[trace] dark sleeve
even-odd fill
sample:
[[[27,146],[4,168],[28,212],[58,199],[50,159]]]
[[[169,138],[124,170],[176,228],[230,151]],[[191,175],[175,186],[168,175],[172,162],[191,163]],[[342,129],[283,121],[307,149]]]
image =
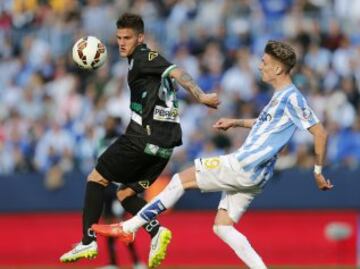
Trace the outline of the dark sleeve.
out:
[[[151,51],[150,51],[143,55],[143,58],[141,62],[141,66],[139,68],[140,73],[146,75],[152,75],[167,76],[170,71],[177,66],[169,62],[157,52]]]

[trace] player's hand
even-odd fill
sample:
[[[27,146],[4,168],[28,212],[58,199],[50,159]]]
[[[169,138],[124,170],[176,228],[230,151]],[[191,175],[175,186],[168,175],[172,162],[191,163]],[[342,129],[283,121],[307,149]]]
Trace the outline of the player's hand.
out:
[[[228,130],[230,128],[234,126],[234,121],[235,121],[234,119],[226,118],[221,118],[213,125],[213,129],[214,128],[221,130]]]
[[[314,173],[315,180],[317,185],[319,189],[323,191],[330,190],[335,186],[330,182],[330,180],[329,179],[325,179],[325,177],[321,174],[316,174]]]
[[[217,109],[217,108],[220,103],[217,93],[213,93],[207,94],[204,93],[199,96],[199,102],[207,106],[212,108]]]

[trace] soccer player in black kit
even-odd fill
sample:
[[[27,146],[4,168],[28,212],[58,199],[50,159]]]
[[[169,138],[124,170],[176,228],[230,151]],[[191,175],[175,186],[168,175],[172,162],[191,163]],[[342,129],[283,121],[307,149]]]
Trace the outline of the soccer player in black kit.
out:
[[[120,221],[123,217],[125,211],[121,205],[120,206],[116,194],[121,183],[112,182],[105,188],[104,201],[104,206],[103,211],[102,218],[105,223],[111,223],[115,221]],[[101,155],[122,133],[122,122],[121,118],[115,117],[109,115],[106,119],[104,123],[104,134],[99,140],[97,144],[97,151],[96,149],[97,156]],[[117,238],[111,237],[107,237],[106,239],[109,261],[108,265],[101,267],[96,268],[98,269],[119,269],[118,262],[116,243]],[[132,266],[133,269],[146,269],[147,267],[141,260],[137,250],[134,243],[132,242],[127,245],[127,246],[131,259],[133,265]]]
[[[95,168],[88,174],[83,213],[83,234],[82,241],[71,250],[60,257],[60,262],[72,262],[84,258],[95,258],[98,253],[95,233],[91,230],[91,226],[99,221],[104,201],[104,189],[112,181],[122,183],[124,187],[117,191],[117,196],[125,210],[134,215],[146,204],[145,200],[137,195],[149,187],[161,173],[167,164],[174,147],[182,145],[178,105],[173,79],[177,82],[186,90],[200,103],[212,108],[217,108],[220,102],[216,93],[205,94],[194,81],[188,73],[165,59],[157,52],[149,49],[144,42],[144,24],[142,18],[136,14],[125,13],[117,20],[117,40],[121,57],[127,57],[129,66],[128,83],[131,93],[131,120],[124,135],[120,136],[99,158]],[[158,266],[165,257],[168,245],[171,239],[171,231],[161,225],[155,220],[144,225],[145,230],[152,236],[148,263],[150,268]]]

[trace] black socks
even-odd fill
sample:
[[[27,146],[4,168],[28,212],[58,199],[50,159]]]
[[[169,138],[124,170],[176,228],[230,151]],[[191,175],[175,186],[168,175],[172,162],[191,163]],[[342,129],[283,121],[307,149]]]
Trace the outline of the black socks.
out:
[[[82,243],[85,245],[89,244],[96,239],[95,235],[90,229],[92,224],[97,223],[101,216],[103,208],[104,198],[104,191],[105,187],[99,183],[88,181],[86,187],[85,199],[84,204],[82,220],[83,220],[83,234]]]
[[[133,215],[136,215],[147,203],[144,199],[136,195],[135,195],[127,197],[121,203],[125,210]],[[154,219],[142,227],[149,233],[151,237],[154,237],[157,233],[160,227],[160,224],[158,220]]]

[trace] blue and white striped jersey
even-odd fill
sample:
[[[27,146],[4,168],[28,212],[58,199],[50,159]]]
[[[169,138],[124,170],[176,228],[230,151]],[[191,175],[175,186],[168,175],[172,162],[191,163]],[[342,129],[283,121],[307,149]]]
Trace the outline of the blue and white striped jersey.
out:
[[[253,184],[259,184],[263,185],[272,175],[278,152],[286,145],[297,128],[303,129],[307,129],[320,121],[319,120],[307,103],[304,97],[293,84],[283,90],[275,92],[270,101],[264,108],[257,119],[248,136],[244,143],[234,154],[238,162],[237,165],[244,173],[246,178],[250,179]]]

